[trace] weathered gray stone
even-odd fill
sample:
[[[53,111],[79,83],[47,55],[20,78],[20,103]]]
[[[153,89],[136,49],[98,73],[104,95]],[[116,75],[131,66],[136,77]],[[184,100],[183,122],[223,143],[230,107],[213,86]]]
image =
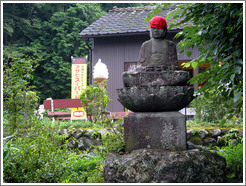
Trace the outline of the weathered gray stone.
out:
[[[109,131],[106,129],[100,129],[98,132],[101,136],[106,135],[110,132],[111,131]]]
[[[192,138],[193,134],[193,130],[192,129],[188,129],[190,130],[187,130],[187,140],[190,140]]]
[[[185,107],[192,101],[194,89],[190,87],[182,86],[147,86],[137,87],[133,86],[135,87],[126,87],[121,89],[117,89],[119,102],[128,109],[134,112],[153,112],[174,111],[178,111],[183,108]]]
[[[89,139],[94,131],[93,129],[87,129],[85,132],[84,136],[87,137],[89,137]]]
[[[195,144],[191,142],[187,141],[187,150],[197,149],[206,150],[206,148]]]
[[[60,131],[59,134],[61,135],[65,135],[67,140],[69,138],[73,135],[67,130],[69,129],[64,129]]]
[[[228,129],[221,129],[221,135],[223,135],[228,134],[226,133],[230,130]]]
[[[219,129],[215,129],[213,130],[212,131],[212,137],[216,138],[221,135],[221,130]]]
[[[185,71],[126,71],[128,72],[123,72],[122,76],[123,82],[125,87],[140,86],[157,86],[155,85],[164,86],[185,86],[187,83],[189,79],[189,72]]]
[[[186,150],[186,133],[185,116],[178,112],[148,112],[144,113],[132,113],[125,117],[124,128],[124,134],[126,145],[126,150],[129,151],[137,149],[145,148],[156,149],[181,150]]]
[[[135,150],[129,154],[121,155],[114,153],[110,153],[107,157],[104,166],[104,178],[105,182],[110,183],[223,183],[225,178],[225,173],[226,163],[224,158],[215,153],[208,151],[204,151],[196,149],[184,151],[180,151],[174,152],[152,149],[138,149],[140,150]]]
[[[234,146],[238,145],[240,143],[236,140],[238,139],[232,139],[229,143]]]
[[[84,150],[88,149],[92,144],[93,146],[93,144],[92,140],[86,137],[81,137],[80,139],[79,137],[78,143],[78,147],[80,150]]]
[[[204,145],[206,146],[213,145],[211,146],[216,146],[217,144],[216,140],[213,138],[208,138],[204,140]]]
[[[221,146],[220,147],[225,145],[226,143],[224,139],[220,136],[218,136],[217,139],[217,146]]]
[[[74,137],[78,139],[79,138],[82,136],[84,131],[80,128],[73,134]]]
[[[227,132],[230,133],[234,133],[238,134],[239,132],[239,130],[237,129],[231,129]]]
[[[74,139],[69,139],[68,146],[70,148],[77,148],[78,144]]]
[[[78,144],[78,148],[81,150],[85,150],[89,148],[93,145],[95,146],[100,145],[101,145],[101,143],[99,139],[92,139],[85,137],[81,137],[80,139],[79,137]]]
[[[208,131],[204,129],[201,129],[199,130],[201,139],[203,139],[207,137],[208,135]]]

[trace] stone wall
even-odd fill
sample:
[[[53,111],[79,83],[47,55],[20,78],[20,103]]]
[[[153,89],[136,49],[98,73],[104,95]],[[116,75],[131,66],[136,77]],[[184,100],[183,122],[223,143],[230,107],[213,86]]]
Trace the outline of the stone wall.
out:
[[[196,145],[201,145],[209,147],[210,146],[222,146],[227,145],[226,142],[230,140],[232,141],[229,143],[237,144],[239,139],[243,137],[243,131],[236,129],[190,129],[188,130],[187,131],[187,141],[188,141]],[[81,150],[85,150],[87,149],[92,145],[101,145],[101,139],[102,135],[107,135],[105,134],[112,132],[106,129],[101,129],[97,131],[92,129],[83,129],[79,128],[74,130],[64,129],[60,130],[59,133],[61,135],[65,135],[65,139],[69,140],[68,141],[68,147],[71,148],[77,148]]]
[[[63,129],[59,131],[58,130],[59,135],[64,135],[66,140],[68,140],[68,147],[71,148],[77,148],[80,150],[85,150],[89,148],[90,148],[91,145],[98,146],[96,145],[101,145],[101,136],[109,132],[111,132],[106,129],[101,129],[96,132],[96,131],[92,129],[88,129],[84,130],[80,128],[75,130]]]
[[[238,144],[239,140],[243,137],[243,131],[241,131],[237,129],[222,129],[216,128],[218,129],[191,129],[187,130],[187,141],[188,141],[196,145],[211,146],[224,146],[228,144],[228,141],[233,144]]]

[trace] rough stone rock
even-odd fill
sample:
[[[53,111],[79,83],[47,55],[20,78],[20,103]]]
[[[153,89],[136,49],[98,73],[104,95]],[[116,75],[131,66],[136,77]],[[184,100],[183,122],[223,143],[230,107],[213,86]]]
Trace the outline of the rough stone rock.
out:
[[[228,129],[221,129],[221,135],[223,135],[228,134],[226,133],[230,130]]]
[[[206,150],[206,148],[201,146],[199,146],[195,144],[194,144],[191,142],[187,141],[187,150],[197,149]]]
[[[187,130],[187,140],[190,140],[192,138],[193,134],[193,130],[192,129],[188,129],[190,130]]]
[[[105,182],[110,183],[223,183],[225,178],[225,173],[226,163],[224,158],[215,153],[209,151],[205,151],[196,149],[184,151],[179,151],[173,152],[160,150],[148,149],[138,149],[140,150],[135,150],[128,154],[121,155],[114,153],[110,153],[107,157],[104,166],[104,178]]]
[[[216,138],[221,135],[221,130],[219,129],[216,129],[212,130],[212,137],[215,138]]]
[[[80,127],[73,135],[74,137],[78,139],[79,138],[83,135],[83,131]]]
[[[108,130],[103,128],[104,129],[100,129],[98,132],[101,136],[106,135],[110,132]]]
[[[204,144],[202,144],[206,146],[213,145],[211,146],[216,146],[217,144],[216,140],[213,138],[206,138],[208,139],[204,139]]]
[[[78,148],[81,150],[85,150],[89,148],[93,145],[95,146],[97,145],[101,145],[101,143],[99,139],[91,139],[86,137],[82,137],[78,139]]]
[[[191,102],[194,97],[193,96],[194,89],[190,87],[182,86],[147,86],[139,87],[133,86],[135,87],[126,87],[121,89],[117,89],[118,95],[118,99],[121,104],[128,109],[134,112],[153,112],[174,111],[178,111],[187,106]]]
[[[217,146],[221,146],[220,147],[225,145],[225,140],[222,140],[224,139],[220,136],[218,136],[217,141]]]
[[[201,139],[205,139],[208,135],[209,134],[207,130],[203,129],[201,129],[199,130]]]
[[[93,129],[87,129],[85,132],[84,136],[90,138],[92,134],[94,131]]]
[[[236,140],[238,139],[232,139],[230,142],[231,145],[235,146],[239,144],[240,143]]]
[[[130,114],[124,118],[124,135],[126,144],[125,148],[127,152],[128,151],[145,148],[155,149],[172,150],[186,150],[186,135],[185,116],[179,112],[137,112]]]
[[[237,129],[231,129],[227,132],[232,133],[234,133],[238,134],[239,132],[239,130]]]
[[[122,76],[123,82],[125,87],[140,86],[151,86],[156,85],[165,86],[169,85],[170,86],[184,86],[186,85],[188,80],[189,80],[189,73],[186,71],[151,71],[126,71],[128,72],[123,72]]]
[[[65,135],[66,137],[66,139],[68,139],[73,135],[67,130],[69,129],[64,129],[60,131],[59,134],[61,135]]]
[[[77,148],[78,144],[74,139],[69,139],[68,146],[70,148]]]

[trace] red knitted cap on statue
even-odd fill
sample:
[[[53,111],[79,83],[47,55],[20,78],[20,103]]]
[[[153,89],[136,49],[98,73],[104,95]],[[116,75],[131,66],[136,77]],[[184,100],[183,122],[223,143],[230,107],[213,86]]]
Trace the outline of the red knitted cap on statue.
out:
[[[153,28],[163,29],[167,30],[167,25],[166,21],[163,17],[159,16],[154,16],[150,21],[150,27]]]

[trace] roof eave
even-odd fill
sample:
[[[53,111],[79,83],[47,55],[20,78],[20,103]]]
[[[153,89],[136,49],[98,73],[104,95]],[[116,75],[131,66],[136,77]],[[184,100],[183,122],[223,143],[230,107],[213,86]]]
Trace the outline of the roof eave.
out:
[[[122,36],[137,35],[148,35],[149,33],[149,31],[144,31],[146,32],[133,32],[121,33],[105,34],[88,35],[79,35],[80,38],[92,38],[107,37],[115,37]],[[172,30],[167,31],[173,33],[179,32],[183,29],[174,29]]]

